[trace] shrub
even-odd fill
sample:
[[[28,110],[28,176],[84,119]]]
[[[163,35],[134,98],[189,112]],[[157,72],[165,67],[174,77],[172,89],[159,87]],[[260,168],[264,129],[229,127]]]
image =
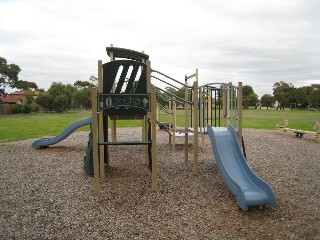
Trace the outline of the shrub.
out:
[[[32,111],[32,107],[31,104],[22,104],[21,111],[21,113],[26,113],[26,114],[31,112]]]
[[[22,109],[22,105],[20,104],[15,104],[13,108],[12,109],[12,114],[17,114],[21,113]]]

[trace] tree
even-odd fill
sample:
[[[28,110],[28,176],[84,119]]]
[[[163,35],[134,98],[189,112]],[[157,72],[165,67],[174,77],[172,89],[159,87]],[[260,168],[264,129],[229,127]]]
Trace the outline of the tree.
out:
[[[85,88],[78,90],[75,92],[74,93],[74,102],[77,107],[83,107],[87,110],[89,110],[91,105],[90,92],[88,88]]]
[[[66,94],[63,93],[55,97],[52,105],[54,111],[58,113],[60,113],[68,110],[68,104],[69,100]]]
[[[273,94],[276,101],[278,101],[278,102],[280,109],[284,109],[285,107],[289,107],[290,103],[291,105],[291,106],[296,103],[296,92],[294,87],[290,82],[289,84],[284,82],[285,81],[279,81],[281,82],[276,82],[273,86]]]
[[[14,86],[18,80],[18,76],[21,70],[19,66],[15,64],[7,64],[7,60],[4,58],[0,57],[0,88],[2,88],[6,86],[13,87],[15,87]]]
[[[263,107],[267,107],[267,111],[268,109],[268,108],[273,106],[274,103],[274,99],[272,95],[270,94],[264,94],[261,98],[261,106]]]
[[[73,97],[74,93],[76,90],[76,88],[69,84],[65,85],[61,83],[54,82],[50,87],[47,92],[48,93],[41,94],[36,100],[37,103],[48,111],[52,111],[53,110],[57,112],[61,112],[69,110],[72,107],[73,103]]]
[[[320,107],[320,84],[313,84],[311,85],[312,89],[312,90],[308,96],[311,105],[318,108]]]
[[[309,97],[312,91],[312,87],[310,86],[302,86],[304,87],[297,88],[296,91],[296,99],[297,107],[303,108],[307,108],[310,104],[310,102]]]
[[[35,100],[37,104],[41,106],[48,111],[52,111],[53,109],[53,105],[54,97],[47,93],[44,93],[40,95],[35,99],[37,100]]]
[[[60,95],[64,94],[67,98],[67,103],[66,109],[68,110],[72,107],[73,103],[73,94],[76,90],[75,87],[69,84],[65,85],[60,82],[59,83],[55,82],[53,82],[51,86],[48,90],[47,93],[53,97],[53,99],[54,99]]]
[[[89,80],[90,80],[92,85],[94,86],[98,86],[98,78],[92,75],[93,76],[90,76]]]
[[[91,106],[91,100],[90,91],[90,87],[95,87],[95,85],[94,85],[88,81],[77,80],[74,84],[74,87],[78,88],[74,92],[74,101],[75,107],[83,107],[87,110],[89,110]],[[93,77],[92,75],[91,77]]]
[[[259,102],[258,95],[255,93],[254,92],[252,87],[248,85],[244,85],[243,88],[242,92],[243,94],[243,106],[244,108],[255,107],[257,106]]]
[[[22,80],[18,80],[14,85],[13,87],[14,87],[21,90],[25,91],[29,91],[33,89],[34,90],[38,89],[38,87],[36,83],[35,82],[31,82]]]
[[[76,87],[78,89],[87,88],[91,86],[96,86],[91,83],[87,81],[78,80],[74,83],[74,87]]]

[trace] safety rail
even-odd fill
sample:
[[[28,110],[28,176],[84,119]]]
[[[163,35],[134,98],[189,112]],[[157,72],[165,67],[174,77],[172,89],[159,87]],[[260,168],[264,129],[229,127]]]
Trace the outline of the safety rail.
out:
[[[179,84],[183,86],[183,87],[192,88],[192,87],[187,85],[187,84],[182,83],[179,81],[167,75],[156,70],[151,69],[153,70],[150,71],[160,74],[158,75],[161,75]],[[155,76],[150,76],[153,77]],[[166,81],[165,83],[167,83]]]

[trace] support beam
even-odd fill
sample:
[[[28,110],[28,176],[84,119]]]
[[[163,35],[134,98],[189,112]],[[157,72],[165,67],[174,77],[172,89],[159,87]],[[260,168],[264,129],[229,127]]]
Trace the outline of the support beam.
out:
[[[176,102],[174,98],[172,101],[172,114],[173,120],[172,118],[173,122],[172,120],[173,124],[173,140],[172,142],[173,150],[175,150],[176,144]]]
[[[238,97],[237,102],[238,100],[237,108],[238,114],[238,125],[237,123],[238,140],[240,144],[241,146],[242,144],[242,134],[243,136],[242,129],[242,104],[243,96],[242,92],[243,92],[242,86],[242,82],[239,82],[238,85]]]
[[[185,162],[188,162],[188,136],[189,118],[189,105],[187,103],[189,99],[188,98],[188,87],[185,86],[185,104],[184,102],[185,109],[184,114],[185,120],[184,125],[185,123],[185,143],[184,150]],[[185,75],[185,85],[187,85],[187,75]]]
[[[193,171],[195,176],[199,175],[198,174],[198,128],[199,124],[198,123],[198,69],[196,69],[196,80],[193,85],[193,95],[194,102],[193,113],[194,119],[193,123],[194,133],[194,158]]]
[[[156,90],[157,89],[153,88],[151,90],[151,124],[152,130],[151,128],[152,140],[151,154],[152,156],[152,189],[153,191],[157,191],[158,187],[157,170],[157,157],[156,138],[156,132],[157,134],[156,127]]]
[[[152,61],[148,60],[146,62],[147,68],[146,68],[147,86],[147,93],[150,93],[151,95],[151,62]],[[148,134],[149,118],[150,120],[152,116],[152,112],[148,112],[146,116],[144,116],[144,128],[145,140],[149,139],[148,138]],[[149,174],[150,171],[148,167],[149,163],[148,146],[145,146],[145,161],[147,170],[147,174]],[[152,107],[152,95],[150,100],[151,102],[150,104],[151,106],[151,111],[155,110]],[[153,136],[153,131],[152,134]],[[152,145],[153,147],[153,142]]]
[[[116,142],[116,120],[111,120],[111,138],[113,142]],[[110,61],[114,61],[115,60],[114,53],[112,52],[110,52]],[[113,93],[115,89],[115,86],[113,86],[113,91],[112,89]],[[112,43],[110,46],[111,47],[113,47]]]
[[[99,155],[98,150],[99,152],[98,145],[98,122],[97,103],[97,90],[96,88],[92,88],[92,93],[91,91],[92,99],[92,126],[93,146],[93,157],[94,177],[94,188],[96,193],[99,193],[100,189],[100,185],[99,168]]]
[[[100,176],[101,178],[105,178],[105,172],[104,161],[105,157],[104,152],[105,146],[101,145],[99,147],[99,154]],[[104,130],[103,126],[104,122],[103,112],[101,110],[98,114],[98,119],[99,117],[98,123],[99,127],[97,128],[99,129],[98,136],[99,142],[103,142],[104,140]],[[100,59],[98,62],[98,93],[102,93],[103,91],[102,71],[102,62]]]
[[[227,89],[227,109],[226,107],[227,111],[227,117],[226,115],[227,121],[227,127],[230,123],[231,115],[231,88],[232,84],[230,83],[226,86],[228,86]]]

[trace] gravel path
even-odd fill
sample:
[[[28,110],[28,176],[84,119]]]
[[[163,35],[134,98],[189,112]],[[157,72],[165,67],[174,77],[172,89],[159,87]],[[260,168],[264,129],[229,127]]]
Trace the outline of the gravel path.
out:
[[[234,197],[223,183],[216,166],[208,137],[204,151],[199,154],[199,176],[194,178],[192,170],[192,146],[189,150],[190,154],[189,164],[185,164],[183,145],[178,145],[174,153],[168,143],[168,135],[163,131],[158,131],[158,170],[159,190],[155,193],[151,191],[151,179],[145,173],[143,154],[139,146],[117,146],[111,153],[111,167],[108,171],[106,179],[102,181],[102,192],[97,196],[93,191],[93,179],[82,171],[83,159],[88,139],[88,132],[73,133],[67,140],[47,149],[35,150],[30,147],[33,140],[14,142],[0,145],[0,239],[320,239],[320,140],[298,139],[289,134],[272,131],[244,129],[244,136],[248,162],[259,176],[270,184],[275,191],[278,205],[278,209],[256,207],[247,212],[239,211]],[[119,139],[128,139],[140,135],[140,129],[118,129]]]

